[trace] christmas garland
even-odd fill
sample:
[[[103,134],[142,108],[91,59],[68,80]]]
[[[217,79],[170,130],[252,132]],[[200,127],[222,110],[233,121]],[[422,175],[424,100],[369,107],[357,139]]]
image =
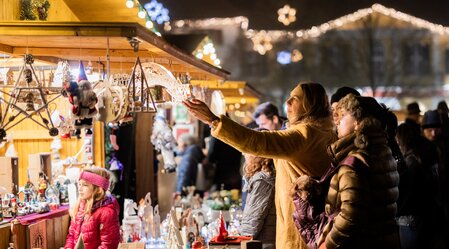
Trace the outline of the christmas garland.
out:
[[[21,0],[20,20],[36,20],[37,18],[40,20],[47,20],[48,15],[48,11],[50,7],[50,2],[47,0]]]

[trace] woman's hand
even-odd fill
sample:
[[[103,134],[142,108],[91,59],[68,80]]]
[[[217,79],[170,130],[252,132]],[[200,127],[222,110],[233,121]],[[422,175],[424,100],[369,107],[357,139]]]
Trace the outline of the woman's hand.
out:
[[[326,249],[326,246],[324,242],[319,246],[319,248],[317,249]]]
[[[201,121],[209,125],[211,125],[213,121],[219,119],[216,115],[212,113],[212,112],[207,105],[203,102],[197,99],[193,99],[189,100],[184,100],[183,103],[187,108],[192,115]]]

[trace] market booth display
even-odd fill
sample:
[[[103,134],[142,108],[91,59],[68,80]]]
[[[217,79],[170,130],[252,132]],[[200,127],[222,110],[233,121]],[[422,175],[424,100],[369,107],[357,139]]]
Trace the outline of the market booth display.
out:
[[[13,1],[2,1],[3,6],[8,5],[9,11],[0,13],[0,22],[1,114],[0,135],[2,142],[0,152],[8,167],[2,167],[0,177],[7,179],[5,189],[1,190],[3,220],[0,227],[0,248],[6,248],[11,240],[17,248],[58,248],[63,245],[68,225],[68,198],[73,192],[73,181],[82,166],[89,165],[106,166],[105,147],[109,140],[105,133],[105,123],[119,124],[132,122],[133,160],[132,166],[135,170],[135,180],[126,185],[134,185],[135,199],[143,198],[148,191],[157,193],[157,179],[153,170],[153,148],[150,144],[154,113],[172,108],[164,103],[177,102],[192,95],[190,80],[224,80],[230,74],[175,48],[142,25],[146,21],[137,17],[137,9],[127,9],[122,1],[94,1],[76,0],[49,1],[46,11],[46,21],[18,21],[18,16],[23,13],[23,8]],[[15,225],[11,232],[10,225],[11,219]],[[154,198],[157,203],[157,194]]]

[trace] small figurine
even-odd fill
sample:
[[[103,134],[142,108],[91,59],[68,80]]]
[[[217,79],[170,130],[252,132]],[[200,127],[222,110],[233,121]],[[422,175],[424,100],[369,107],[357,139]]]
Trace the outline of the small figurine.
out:
[[[41,201],[45,201],[46,200],[45,197],[46,197],[45,194],[48,184],[46,175],[42,172],[40,172],[39,175],[38,189],[39,193],[39,198]]]
[[[220,220],[219,233],[217,237],[217,241],[219,242],[223,242],[227,240],[226,239],[228,235],[228,233],[225,227],[225,223],[224,218],[221,210],[220,212]]]
[[[18,209],[17,200],[15,196],[11,198],[10,202],[11,208],[11,212],[10,210],[12,218],[15,219],[17,217],[18,213]]]

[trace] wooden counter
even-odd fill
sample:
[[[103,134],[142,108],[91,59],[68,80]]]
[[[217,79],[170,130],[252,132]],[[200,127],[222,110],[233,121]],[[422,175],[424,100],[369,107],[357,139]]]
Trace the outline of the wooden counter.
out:
[[[13,241],[15,245],[15,248],[19,248],[28,249],[37,248],[58,249],[64,246],[68,230],[70,219],[69,220],[68,206],[63,206],[58,209],[42,214],[33,214],[20,217],[11,226],[11,219],[6,219],[0,223],[0,248],[7,248],[9,244],[9,241]]]

